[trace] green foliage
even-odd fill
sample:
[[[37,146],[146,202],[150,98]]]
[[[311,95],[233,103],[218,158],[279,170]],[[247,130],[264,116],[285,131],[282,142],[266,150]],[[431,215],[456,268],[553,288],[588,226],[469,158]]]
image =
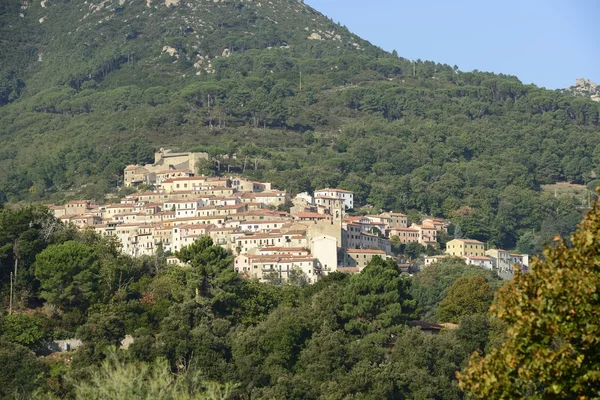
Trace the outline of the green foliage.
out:
[[[590,322],[599,319],[598,295],[596,289],[600,278],[598,274],[598,254],[600,250],[600,203],[595,203],[593,209],[589,211],[577,232],[571,236],[572,247],[560,240],[554,247],[547,247],[544,253],[545,259],[535,259],[528,274],[517,273],[510,285],[501,290],[492,309],[495,315],[507,325],[506,339],[502,345],[488,353],[484,358],[474,355],[465,370],[459,376],[461,387],[468,391],[476,398],[597,398],[600,394],[598,390],[600,353],[596,344],[600,335],[598,325]]]
[[[151,363],[138,362],[134,363],[121,360],[118,353],[113,349],[99,367],[94,371],[88,379],[74,382],[76,399],[116,400],[137,398],[144,399],[189,399],[224,400],[231,399],[235,391],[234,385],[228,384],[222,385],[214,382],[204,381],[187,371],[181,374],[173,374],[166,359],[160,358]]]
[[[4,318],[0,324],[6,365],[22,359],[28,370],[16,368],[13,375],[5,374],[7,390],[26,398],[33,390],[39,397],[84,398],[115,398],[139,396],[202,398],[214,389],[234,396],[260,398],[392,398],[417,399],[433,397],[462,399],[454,376],[473,350],[485,354],[503,344],[505,327],[499,320],[480,314],[469,314],[472,304],[463,305],[454,295],[464,293],[462,282],[477,283],[470,296],[484,288],[497,287],[498,281],[483,270],[452,260],[440,265],[434,264],[412,278],[402,275],[393,261],[375,257],[361,274],[351,276],[339,273],[330,274],[313,285],[267,285],[241,278],[233,271],[231,255],[206,237],[180,250],[178,255],[187,266],[167,266],[149,258],[134,259],[120,254],[115,242],[84,231],[54,243],[33,254],[41,279],[38,291],[32,293],[33,298],[44,296],[60,303],[60,308],[47,307],[49,318],[17,314]],[[419,315],[416,297],[421,300],[432,316],[439,301],[459,304],[460,308],[446,307],[460,316],[460,328],[433,336],[405,326]],[[45,367],[10,340],[33,346],[51,335],[56,338],[80,338],[84,344],[73,353],[51,358]],[[72,285],[82,270],[94,270],[93,285],[62,290],[60,286],[50,290],[47,283],[61,276],[63,285]],[[130,333],[134,339],[128,350],[112,351]]]
[[[578,204],[565,205],[541,192],[538,185],[562,179],[585,184],[600,164],[598,103],[520,83],[515,77],[481,72],[462,72],[453,67],[420,60],[412,62],[372,46],[302,3],[277,0],[265,8],[252,3],[218,2],[167,7],[161,4],[149,14],[143,4],[99,5],[93,10],[58,2],[47,8],[31,7],[24,11],[13,4],[0,15],[3,39],[0,49],[7,56],[0,61],[0,135],[6,144],[0,152],[0,202],[23,199],[37,201],[64,194],[67,189],[101,201],[103,192],[114,192],[126,164],[151,162],[153,149],[170,146],[186,150],[207,150],[214,155],[230,155],[201,165],[202,173],[248,173],[295,193],[321,186],[336,186],[355,191],[357,206],[369,205],[378,210],[410,211],[456,219],[464,235],[511,249],[526,232],[539,231],[545,218],[561,219],[566,211],[573,211]],[[311,32],[335,32],[334,39],[307,40]],[[178,54],[162,52],[164,45],[171,46]],[[458,213],[463,205],[471,208],[470,215]]]
[[[0,321],[0,336],[10,341],[30,348],[34,350],[38,349],[43,344],[45,339],[48,339],[48,334],[44,328],[40,317],[21,313],[16,313],[14,314],[5,316]]]
[[[96,300],[97,294],[99,263],[99,256],[94,248],[74,241],[69,241],[62,244],[52,245],[37,255],[35,275],[40,282],[42,291],[40,295],[50,303],[63,308],[81,307],[85,308]]]
[[[18,344],[0,338],[0,365],[2,365],[2,373],[0,373],[0,397],[5,398],[28,398],[41,384],[44,371],[44,366],[35,356],[33,352],[27,348]]]
[[[374,257],[367,267],[360,274],[352,276],[344,289],[343,295],[344,307],[340,315],[345,321],[345,329],[355,334],[367,334],[379,330],[392,328],[400,325],[415,317],[416,302],[408,295],[411,281],[400,275],[393,260],[385,261],[379,257]]]
[[[14,290],[17,294],[16,299],[26,298],[33,292],[37,290],[38,285],[34,277],[34,264],[36,255],[51,243],[67,239],[74,234],[73,230],[66,227],[55,219],[49,212],[47,208],[40,206],[8,206],[0,210],[0,292],[7,296],[10,284],[10,272],[16,273],[16,279],[14,283]]]
[[[462,260],[456,259],[450,259],[436,262],[426,267],[412,279],[411,292],[413,297],[417,302],[419,306],[419,313],[421,318],[430,321],[435,321],[435,317],[437,309],[440,303],[448,296],[450,288],[460,279],[464,277],[480,276],[484,278],[486,282],[494,288],[498,288],[501,284],[501,280],[495,273],[473,265],[466,265]]]
[[[446,297],[438,304],[437,313],[437,321],[457,323],[461,321],[463,317],[476,314],[486,313],[490,307],[494,296],[494,289],[491,285],[487,283],[485,278],[481,276],[472,276],[468,277],[462,277],[455,281],[449,289]]]

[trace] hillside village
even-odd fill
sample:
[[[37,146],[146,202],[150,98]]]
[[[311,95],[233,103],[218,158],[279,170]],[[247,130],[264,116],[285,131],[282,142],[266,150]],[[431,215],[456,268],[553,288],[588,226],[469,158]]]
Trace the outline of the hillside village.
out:
[[[100,205],[88,200],[74,200],[60,206],[49,206],[56,217],[79,228],[90,228],[101,235],[116,237],[121,244],[123,253],[133,256],[152,256],[162,252],[176,252],[205,236],[209,236],[214,243],[232,252],[235,257],[234,268],[245,277],[266,281],[273,279],[286,281],[301,271],[307,283],[314,283],[323,275],[336,271],[352,273],[360,272],[374,256],[392,258],[390,238],[394,237],[403,244],[418,243],[424,246],[439,247],[437,239],[439,232],[447,230],[446,220],[426,217],[420,224],[409,224],[406,214],[386,212],[376,215],[352,216],[347,213],[354,208],[353,192],[332,188],[319,189],[312,193],[300,193],[292,199],[287,192],[275,189],[269,182],[259,182],[238,176],[216,177],[196,176],[193,171],[197,161],[208,158],[207,153],[175,153],[161,148],[155,155],[155,163],[146,165],[129,165],[124,170],[124,187],[151,185],[153,190],[136,192],[121,199],[119,203]],[[445,255],[425,257],[425,266],[447,257],[462,257],[466,263],[505,272],[511,271],[513,264],[528,266],[528,257],[511,254],[499,249],[485,250],[482,242],[466,239],[456,239],[447,243]],[[167,258],[168,264],[181,264],[175,255]]]

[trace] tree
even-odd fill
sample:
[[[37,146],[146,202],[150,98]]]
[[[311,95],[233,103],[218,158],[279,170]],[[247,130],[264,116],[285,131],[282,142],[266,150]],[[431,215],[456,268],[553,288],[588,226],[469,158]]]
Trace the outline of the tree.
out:
[[[494,273],[477,266],[467,265],[460,259],[449,259],[436,262],[424,268],[413,278],[411,288],[411,293],[419,305],[420,311],[420,318],[429,321],[435,320],[436,311],[439,303],[447,297],[450,288],[459,278],[467,276],[483,276],[487,282],[494,287],[499,287],[502,283],[501,279]]]
[[[405,249],[405,253],[409,258],[414,259],[418,258],[420,255],[425,253],[426,252],[426,248],[422,245],[419,243],[414,242],[406,244]]]
[[[467,367],[459,376],[460,386],[476,398],[597,398],[600,394],[600,351],[597,344],[600,339],[600,325],[594,322],[600,320],[600,298],[597,294],[597,288],[600,283],[600,270],[598,266],[598,255],[600,251],[600,203],[596,202],[576,232],[571,237],[572,247],[557,237],[555,246],[546,248],[544,252],[545,259],[534,258],[530,273],[515,273],[515,277],[508,287],[500,291],[492,310],[497,317],[508,324],[506,340],[499,348],[493,350],[484,357],[474,354]]]
[[[398,326],[415,317],[416,303],[409,294],[410,282],[407,278],[401,276],[393,260],[385,260],[375,256],[361,273],[353,276],[344,288],[342,300],[344,309],[340,311],[340,317],[345,320],[345,329],[355,334],[365,334]]]
[[[28,347],[33,350],[37,350],[48,336],[47,332],[43,328],[41,319],[39,317],[21,313],[16,313],[11,315],[6,316],[0,320],[0,336],[1,336],[10,341]]]
[[[464,238],[464,235],[461,228],[459,224],[457,224],[454,228],[454,238],[456,239],[460,239]]]
[[[99,258],[95,249],[91,246],[73,241],[69,241],[62,244],[50,246],[36,256],[36,263],[35,276],[40,282],[42,290],[40,295],[50,303],[63,308],[78,307],[85,308],[95,301],[98,280]]]
[[[389,238],[392,251],[395,254],[399,254],[404,252],[405,250],[405,246],[401,241],[400,237],[398,235],[394,235]]]
[[[118,353],[113,349],[98,369],[94,370],[89,378],[74,381],[76,399],[107,400],[117,400],[129,398],[152,399],[176,399],[189,400],[193,399],[206,400],[230,400],[235,392],[235,386],[229,383],[225,384],[201,380],[199,376],[193,372],[184,372],[180,374],[172,374],[167,360],[163,358],[156,359],[153,363],[137,362],[126,362],[120,359]]]
[[[38,360],[33,352],[27,348],[18,344],[2,339],[0,339],[0,365],[2,365],[2,373],[0,373],[0,398],[30,398],[31,393],[40,386],[44,370],[43,364]]]
[[[196,293],[199,298],[209,302],[215,314],[231,316],[233,309],[237,307],[240,300],[236,294],[242,289],[242,279],[236,271],[231,267],[233,260],[230,253],[219,246],[214,246],[211,237],[205,236],[180,250],[176,255],[182,262],[190,264],[191,268],[186,279],[192,291]]]
[[[486,281],[482,276],[461,277],[449,288],[447,296],[439,303],[437,311],[437,319],[441,322],[449,322],[456,323],[460,322],[463,317],[479,313],[485,313],[490,308],[494,295],[494,289]]]

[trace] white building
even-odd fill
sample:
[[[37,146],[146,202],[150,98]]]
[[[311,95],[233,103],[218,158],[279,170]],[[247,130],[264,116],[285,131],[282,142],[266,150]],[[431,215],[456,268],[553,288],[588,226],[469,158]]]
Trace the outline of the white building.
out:
[[[318,260],[322,273],[326,275],[337,270],[338,261],[337,252],[338,251],[336,238],[328,235],[321,235],[311,238],[310,242],[311,248],[311,254]]]
[[[313,196],[312,196],[307,192],[303,192],[301,193],[300,193],[295,196],[295,199],[301,199],[305,201],[310,205],[315,205]]]
[[[467,255],[469,256],[465,256],[461,257],[465,260],[465,263],[469,265],[474,265],[485,268],[485,269],[492,270],[494,265],[494,261],[493,258],[485,256],[481,256]]]
[[[338,189],[324,188],[314,192],[315,198],[320,197],[324,198],[333,197],[337,198],[343,201],[346,209],[354,209],[353,193],[349,191]]]

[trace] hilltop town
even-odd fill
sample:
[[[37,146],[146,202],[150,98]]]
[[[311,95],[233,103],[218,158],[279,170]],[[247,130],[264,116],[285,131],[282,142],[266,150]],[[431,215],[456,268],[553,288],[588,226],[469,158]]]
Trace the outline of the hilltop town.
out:
[[[322,276],[337,271],[352,273],[360,272],[374,256],[392,258],[390,238],[403,244],[418,243],[425,247],[438,248],[438,233],[448,230],[446,221],[439,218],[425,218],[418,224],[410,224],[406,214],[387,212],[375,215],[355,216],[349,214],[354,208],[354,195],[350,191],[332,188],[319,189],[312,194],[304,192],[292,197],[285,191],[278,190],[267,182],[260,182],[239,176],[196,176],[193,171],[197,161],[208,158],[207,153],[176,153],[161,148],[155,155],[155,163],[146,165],[129,165],[124,170],[124,187],[148,186],[154,188],[125,196],[117,203],[99,205],[89,200],[74,200],[60,206],[49,206],[56,217],[79,228],[89,228],[102,235],[116,237],[121,244],[123,253],[133,256],[153,256],[160,252],[173,254],[207,235],[214,243],[232,252],[235,257],[234,268],[245,277],[266,281],[274,279],[286,281],[295,276],[301,276],[309,283],[314,283]],[[445,255],[425,257],[425,265],[449,257],[462,257],[466,263],[500,271],[510,271],[512,264],[528,265],[528,259],[502,250],[485,250],[482,242],[466,239],[449,241]],[[175,255],[167,256],[168,264],[182,264]]]

